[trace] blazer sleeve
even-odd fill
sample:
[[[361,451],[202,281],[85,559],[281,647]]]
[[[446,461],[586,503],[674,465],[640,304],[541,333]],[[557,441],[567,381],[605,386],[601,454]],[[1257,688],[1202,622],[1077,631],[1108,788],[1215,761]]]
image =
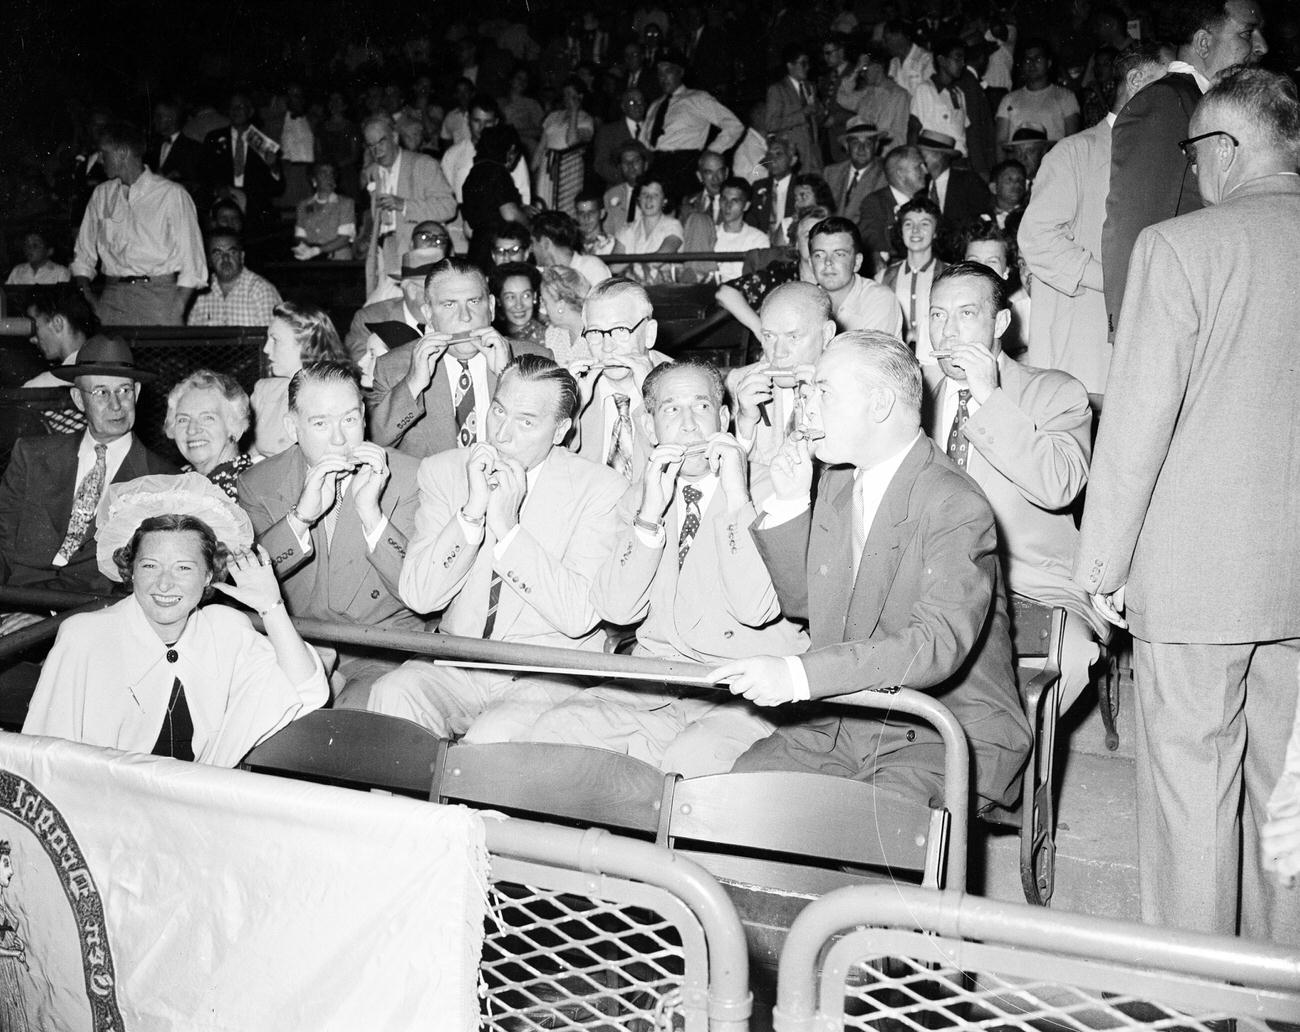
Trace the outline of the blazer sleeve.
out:
[[[968,420],[966,430],[970,444],[995,468],[1014,483],[1026,500],[1045,510],[1056,511],[1070,506],[1087,482],[1092,414],[1085,387],[1073,378],[1062,375],[1042,378],[1037,386],[1044,396],[1033,405],[1033,411],[1016,403],[1005,389],[999,387]]]
[[[408,349],[399,354],[390,353],[380,357],[376,363],[369,409],[369,437],[373,442],[385,447],[397,446],[411,427],[425,415],[424,394],[414,397],[407,385],[413,351]]]
[[[411,181],[412,195],[405,198],[404,218],[412,226],[420,222],[430,220],[445,222],[452,220],[456,216],[457,203],[453,192],[437,160],[422,154],[422,159],[413,164]]]
[[[942,685],[961,669],[984,629],[997,581],[996,536],[991,508],[978,491],[965,487],[931,503],[918,530],[923,573],[908,623],[899,631],[876,638],[838,643],[810,651],[802,656],[812,698],[824,698],[867,689],[901,685],[921,690]]]
[[[368,561],[390,593],[400,599],[400,574],[407,555],[419,507],[418,464],[407,456],[390,451],[387,456],[391,472],[389,484],[385,488],[385,497],[391,492],[395,499],[385,511],[389,524],[368,556]]]
[[[1080,185],[1073,160],[1078,152],[1064,141],[1045,156],[1034,182],[1034,188],[1020,225],[1017,241],[1035,279],[1070,297],[1078,296],[1089,262],[1101,259],[1079,244],[1073,235],[1073,227],[1079,211]]]
[[[436,458],[422,463],[419,472],[419,505],[415,520],[415,535],[408,547],[406,560],[400,569],[398,597],[415,612],[428,613],[443,610],[465,584],[483,543],[483,532],[480,528],[473,541],[467,537],[456,514],[460,505],[452,476],[465,477],[464,468]]]
[[[789,618],[807,622],[809,610],[808,603],[807,560],[809,539],[812,523],[812,511],[810,507],[791,520],[771,528],[759,530],[760,517],[751,524],[751,533],[758,551],[767,569],[779,600],[781,612]]]
[[[722,518],[712,521],[718,560],[722,605],[739,623],[752,628],[763,627],[781,615],[781,606],[770,574],[748,528],[758,518],[753,503],[748,501],[743,507],[725,512]]]
[[[600,616],[611,623],[625,625],[642,621],[648,613],[652,585],[664,554],[666,535],[655,545],[647,545],[632,523],[640,501],[639,485],[632,485],[620,503],[618,513],[619,533],[613,548],[594,579],[592,587],[592,602]]]
[[[772,83],[768,88],[766,97],[767,107],[767,129],[769,133],[798,128],[804,124],[801,108],[791,104],[792,96],[790,90],[786,89],[783,82]]]

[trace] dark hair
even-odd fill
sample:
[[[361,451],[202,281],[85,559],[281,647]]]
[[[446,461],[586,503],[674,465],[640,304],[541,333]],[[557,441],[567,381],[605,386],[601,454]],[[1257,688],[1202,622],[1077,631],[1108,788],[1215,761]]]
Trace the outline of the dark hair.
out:
[[[134,125],[125,121],[116,120],[108,123],[100,134],[99,141],[100,145],[112,148],[125,148],[138,157],[143,157],[146,145],[144,134]]]
[[[706,378],[710,396],[716,406],[720,408],[725,401],[725,381],[723,375],[716,365],[696,359],[687,358],[675,361],[663,363],[651,369],[641,386],[645,410],[652,415],[658,403],[657,395],[659,380],[671,372],[685,370],[698,372]]]
[[[944,36],[936,39],[933,44],[931,49],[933,56],[949,56],[953,50],[960,48],[964,51],[968,48],[962,39],[956,36]]]
[[[540,295],[541,275],[536,266],[523,262],[510,262],[492,266],[489,272],[488,279],[491,292],[498,302],[494,327],[505,336],[510,336],[510,326],[501,297],[506,281],[512,278],[523,277],[527,279],[534,296],[534,313],[536,305],[536,298]]]
[[[820,235],[845,234],[850,236],[854,249],[859,254],[863,252],[861,234],[857,224],[851,220],[842,216],[831,216],[814,225],[808,234],[809,248],[811,249],[813,239]]]
[[[96,314],[79,289],[71,284],[61,284],[57,288],[33,291],[28,302],[28,310],[47,319],[59,314],[80,334],[86,337],[92,336],[99,331],[100,325]]]
[[[986,265],[972,260],[962,260],[946,267],[934,280],[931,288],[932,294],[939,284],[948,280],[963,278],[975,278],[983,280],[989,287],[994,313],[1010,308],[1005,281]]]
[[[991,168],[988,178],[990,183],[994,183],[1001,173],[1009,169],[1018,169],[1022,175],[1027,175],[1027,171],[1023,163],[1016,159],[1012,158],[998,162]]]
[[[997,221],[986,215],[969,219],[959,227],[958,242],[959,257],[964,260],[965,251],[970,244],[987,242],[1003,244],[1009,272],[1008,280],[1017,268],[1018,252],[1015,235],[1010,229],[999,228]]]
[[[512,370],[524,381],[554,383],[558,390],[557,419],[576,419],[580,404],[580,395],[577,381],[569,371],[549,358],[535,354],[530,353],[517,356],[507,367],[498,383]]]
[[[288,407],[291,412],[297,413],[297,402],[301,390],[308,384],[349,383],[356,389],[359,400],[363,398],[360,375],[356,367],[350,362],[330,360],[321,360],[306,363],[291,377],[288,388]]]
[[[486,285],[487,279],[482,269],[473,261],[463,256],[449,255],[431,267],[425,278],[424,287],[427,294],[435,279],[441,276],[450,274],[463,275],[473,275],[477,277]]]
[[[751,183],[742,177],[736,176],[731,176],[724,180],[720,188],[719,193],[728,189],[738,190],[741,191],[746,202],[752,200],[753,189]]]
[[[814,206],[822,206],[832,211],[836,211],[836,207],[834,196],[827,182],[820,174],[811,172],[800,172],[793,177],[790,186],[790,190],[800,186],[807,186],[813,189],[814,197]]]
[[[810,57],[809,48],[798,42],[792,42],[785,45],[782,50],[782,64],[787,65],[797,61],[799,57]]]
[[[501,118],[501,111],[498,103],[492,96],[478,92],[471,100],[467,108],[467,112],[474,109],[478,109],[487,115]]]
[[[1223,23],[1228,17],[1227,4],[1226,0],[1184,0],[1169,11],[1168,31],[1169,41],[1176,46],[1182,46],[1190,44],[1197,32],[1202,30],[1211,31]]]
[[[524,251],[531,247],[532,239],[528,226],[521,222],[503,219],[496,222],[490,229],[488,235],[492,240],[501,239],[516,241]]]
[[[1117,54],[1113,67],[1114,78],[1118,82],[1126,78],[1131,71],[1161,63],[1160,44],[1150,40],[1135,41],[1123,52]]]
[[[1201,106],[1214,105],[1230,108],[1245,123],[1251,126],[1251,136],[1275,152],[1288,155],[1291,166],[1295,166],[1300,143],[1300,106],[1295,83],[1286,75],[1256,68],[1238,66],[1224,71],[1201,101]]]
[[[562,90],[565,87],[574,89],[578,94],[581,100],[585,100],[589,93],[589,89],[586,83],[578,75],[569,75],[561,85]]]
[[[591,201],[597,204],[598,208],[604,210],[604,196],[603,191],[596,189],[584,189],[575,197],[574,202],[575,211],[578,204],[585,201]]]
[[[147,518],[139,525],[126,545],[119,548],[113,553],[113,560],[123,584],[129,590],[132,586],[133,565],[139,548],[146,534],[154,532],[193,532],[199,535],[203,557],[212,581],[203,589],[202,602],[210,599],[213,593],[212,583],[224,579],[228,554],[226,547],[218,541],[214,533],[206,523],[197,517],[186,514],[166,514]]]
[[[937,253],[940,235],[945,226],[945,221],[939,208],[934,202],[924,197],[912,199],[898,208],[891,231],[891,242],[897,251],[906,251],[902,236],[903,219],[909,214],[923,214],[932,218],[935,226],[934,239],[931,246]]]
[[[215,225],[207,231],[205,243],[205,247],[210,246],[213,240],[219,237],[233,239],[243,252],[244,246],[242,234],[239,230],[233,228]]]
[[[484,128],[477,145],[475,155],[475,163],[486,161],[493,161],[504,164],[512,148],[519,154],[523,153],[520,137],[516,129],[508,124],[498,124]]]
[[[531,232],[534,238],[546,238],[559,247],[577,252],[581,250],[581,234],[575,219],[565,212],[554,210],[545,210],[534,216],[531,225]]]
[[[873,43],[863,49],[862,55],[867,59],[868,63],[880,65],[887,69],[890,64],[892,59],[890,54],[881,46]]]

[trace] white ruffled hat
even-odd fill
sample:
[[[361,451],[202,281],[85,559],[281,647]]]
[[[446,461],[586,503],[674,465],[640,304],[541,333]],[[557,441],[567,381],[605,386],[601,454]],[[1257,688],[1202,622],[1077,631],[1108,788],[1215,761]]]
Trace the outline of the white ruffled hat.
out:
[[[203,521],[214,533],[218,541],[230,549],[251,546],[253,539],[253,528],[247,514],[218,487],[201,474],[192,472],[175,475],[149,475],[121,483],[109,485],[103,519],[96,530],[98,569],[112,581],[119,582],[121,578],[113,558],[115,551],[128,543],[142,522],[152,517],[174,514],[189,515]]]

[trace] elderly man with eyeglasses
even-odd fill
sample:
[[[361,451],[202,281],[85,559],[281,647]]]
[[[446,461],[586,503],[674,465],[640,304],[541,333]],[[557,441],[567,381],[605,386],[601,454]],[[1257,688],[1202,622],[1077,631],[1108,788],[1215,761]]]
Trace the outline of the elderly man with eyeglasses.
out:
[[[654,445],[649,435],[642,390],[647,374],[656,366],[672,360],[653,349],[658,329],[649,297],[643,287],[624,277],[613,277],[594,287],[584,302],[582,340],[568,359],[568,370],[575,376],[581,393],[579,414],[570,445],[580,456],[611,467],[631,482],[643,468]]]
[[[151,474],[176,472],[169,462],[147,450],[133,434],[140,383],[156,379],[154,374],[136,366],[129,346],[118,337],[94,336],[79,350],[77,362],[59,367],[53,375],[71,383],[72,403],[85,415],[87,426],[82,434],[57,434],[17,439],[0,488],[0,585],[109,593],[114,586],[97,570],[94,528],[104,505],[108,485]],[[0,634],[7,634],[41,617],[24,614],[7,614],[0,622]]]

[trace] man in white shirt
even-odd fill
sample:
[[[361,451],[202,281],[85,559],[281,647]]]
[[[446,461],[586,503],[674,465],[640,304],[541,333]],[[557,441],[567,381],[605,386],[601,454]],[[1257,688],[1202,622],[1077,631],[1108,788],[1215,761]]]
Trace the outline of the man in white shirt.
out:
[[[594,286],[612,277],[609,268],[600,258],[593,255],[581,253],[581,236],[577,223],[568,213],[556,211],[539,212],[533,220],[531,226],[534,256],[539,266],[557,265],[570,267],[583,276],[589,286]]]
[[[732,177],[724,181],[720,194],[721,201],[720,208],[721,223],[716,226],[712,248],[715,253],[741,253],[770,246],[769,236],[761,230],[745,222],[744,217],[751,204],[752,188],[749,183],[739,177]],[[740,276],[743,271],[744,261],[731,261],[717,263],[718,281],[725,283]]]
[[[496,100],[483,95],[476,95],[469,105],[466,119],[467,135],[447,148],[441,159],[441,169],[451,188],[458,205],[463,201],[463,188],[474,163],[478,142],[485,128],[499,124],[502,118]],[[511,177],[525,206],[531,203],[531,182],[527,161],[519,161],[511,171]],[[464,253],[470,235],[462,217],[458,213],[454,220],[447,223],[456,253]]]
[[[854,112],[860,119],[879,128],[891,146],[902,146],[907,140],[911,95],[888,75],[890,55],[883,49],[871,45],[859,57],[855,74],[842,82],[836,96],[836,103],[840,108]]]
[[[194,204],[185,188],[149,171],[143,163],[144,137],[133,126],[114,122],[101,133],[99,153],[108,179],[96,188],[87,207],[76,242],[72,277],[89,299],[90,283],[101,270],[107,282],[96,306],[99,320],[106,325],[182,325],[184,310],[195,290],[207,284],[208,272]]]
[[[1022,125],[1031,124],[1043,127],[1048,140],[1056,141],[1078,132],[1081,122],[1079,103],[1073,91],[1051,82],[1052,54],[1046,41],[1030,39],[1025,42],[1022,55],[1022,68],[1024,83],[1021,88],[1010,92],[999,103],[996,116],[997,140],[1000,145],[1007,144]]]
[[[914,42],[907,25],[900,21],[891,21],[884,24],[883,43],[892,58],[889,68],[889,76],[911,95],[915,95],[918,84],[929,80],[934,72],[934,62],[931,54]]]
[[[285,186],[284,192],[278,203],[282,207],[292,209],[311,192],[309,177],[311,166],[315,159],[315,134],[307,112],[305,95],[301,84],[291,83],[286,90],[287,108],[279,139]]]
[[[970,122],[962,92],[957,83],[965,68],[965,46],[958,40],[944,40],[936,46],[935,71],[929,78],[919,81],[913,89],[910,113],[919,124],[921,130],[953,137],[954,145],[961,154],[966,154],[966,132]]]
[[[818,283],[830,296],[836,322],[840,330],[874,330],[901,337],[903,326],[902,309],[893,291],[858,274],[863,262],[862,246],[857,226],[850,220],[836,216],[822,221],[810,230],[809,247],[814,275]]]

